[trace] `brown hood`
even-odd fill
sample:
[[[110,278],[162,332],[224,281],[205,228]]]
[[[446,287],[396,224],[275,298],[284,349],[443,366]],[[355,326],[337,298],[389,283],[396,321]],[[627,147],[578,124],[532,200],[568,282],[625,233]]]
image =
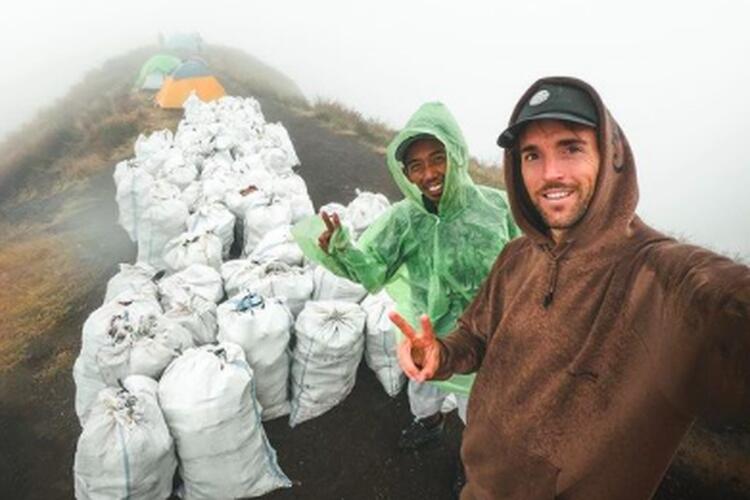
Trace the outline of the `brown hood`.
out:
[[[509,123],[514,123],[523,106],[537,91],[541,85],[550,83],[570,85],[582,89],[590,95],[597,109],[599,118],[598,139],[601,162],[594,194],[586,214],[567,234],[562,246],[569,247],[575,252],[590,246],[607,247],[626,236],[635,217],[635,210],[638,200],[638,190],[634,159],[626,137],[593,88],[583,81],[568,77],[549,77],[538,80],[526,91],[516,105]],[[526,235],[535,242],[551,248],[555,246],[548,229],[528,197],[519,169],[519,158],[515,148],[505,150],[504,164],[511,167],[505,169],[505,179],[514,218]]]

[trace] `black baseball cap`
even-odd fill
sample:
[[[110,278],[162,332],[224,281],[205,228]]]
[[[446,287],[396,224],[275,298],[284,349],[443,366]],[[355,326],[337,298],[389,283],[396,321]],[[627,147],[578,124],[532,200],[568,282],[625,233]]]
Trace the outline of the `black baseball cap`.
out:
[[[397,161],[403,162],[406,153],[411,145],[416,142],[423,139],[437,139],[434,135],[426,133],[421,133],[408,138],[400,143],[396,149],[395,153],[395,157]]]
[[[580,124],[596,128],[598,124],[598,115],[596,107],[590,95],[582,89],[568,85],[553,83],[545,83],[539,87],[523,106],[517,116],[515,122],[502,132],[496,142],[502,148],[511,148],[515,143],[523,127],[530,122],[538,120],[550,119],[561,120]]]

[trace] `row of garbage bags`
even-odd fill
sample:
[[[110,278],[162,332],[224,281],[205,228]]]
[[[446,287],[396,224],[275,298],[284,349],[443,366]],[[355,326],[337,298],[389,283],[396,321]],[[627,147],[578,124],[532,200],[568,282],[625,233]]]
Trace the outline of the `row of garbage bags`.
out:
[[[369,296],[364,288],[307,262],[289,232],[291,224],[314,211],[303,179],[291,169],[299,163],[285,129],[279,124],[266,124],[256,100],[227,97],[209,104],[190,99],[176,133],[163,131],[138,138],[134,157],[115,166],[120,222],[138,247],[137,263],[120,265],[120,271],[109,280],[103,305],[90,315],[83,326],[81,350],[75,363],[76,411],[83,429],[78,441],[74,469],[76,497],[80,499],[108,498],[163,499],[172,495],[175,470],[179,469],[180,484],[176,493],[186,499],[227,499],[259,496],[278,488],[291,486],[265,433],[261,422],[288,415],[291,427],[325,413],[345,399],[355,384],[357,368],[363,356],[389,395],[396,396],[405,380],[396,360],[394,335],[386,314],[394,305],[386,293]],[[349,205],[330,204],[324,209],[337,212],[355,236],[389,206],[383,195],[360,192]]]

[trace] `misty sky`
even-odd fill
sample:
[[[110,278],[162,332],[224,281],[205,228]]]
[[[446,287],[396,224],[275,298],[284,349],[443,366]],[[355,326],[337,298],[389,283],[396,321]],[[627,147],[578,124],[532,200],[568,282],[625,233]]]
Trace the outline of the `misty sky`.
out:
[[[494,141],[522,92],[540,76],[567,75],[581,77],[596,87],[629,138],[637,162],[641,195],[638,213],[653,226],[724,253],[750,256],[750,161],[745,150],[750,142],[750,0],[716,0],[690,3],[674,1],[480,1],[442,2],[380,0],[376,2],[316,1],[130,1],[116,2],[27,0],[6,5],[0,24],[2,82],[0,136],[4,136],[62,95],[89,70],[124,51],[155,41],[158,32],[199,31],[206,41],[242,48],[292,77],[309,98],[333,98],[398,128],[423,101],[438,99],[446,103],[462,126],[473,154],[486,161],[497,161],[500,155]]]

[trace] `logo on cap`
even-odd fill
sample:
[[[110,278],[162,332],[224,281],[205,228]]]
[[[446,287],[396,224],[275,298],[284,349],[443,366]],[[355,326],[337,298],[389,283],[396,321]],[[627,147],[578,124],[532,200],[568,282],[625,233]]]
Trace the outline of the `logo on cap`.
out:
[[[544,89],[540,90],[533,95],[529,101],[529,106],[536,106],[546,101],[550,96],[550,92]]]

